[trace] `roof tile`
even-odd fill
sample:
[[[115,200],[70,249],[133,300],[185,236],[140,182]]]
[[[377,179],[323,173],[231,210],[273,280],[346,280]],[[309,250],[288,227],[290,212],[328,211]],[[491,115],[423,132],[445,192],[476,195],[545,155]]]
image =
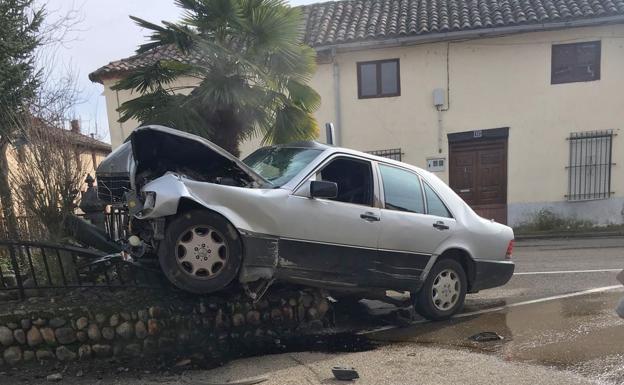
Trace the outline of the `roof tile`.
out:
[[[343,0],[318,3],[301,7],[305,25],[304,39],[307,44],[315,47],[369,40],[374,40],[435,33],[461,31],[519,25],[539,25],[556,22],[577,20],[611,16],[624,16],[624,0]],[[102,77],[111,76],[136,68],[148,65],[158,60],[169,59],[194,62],[200,60],[197,55],[184,56],[174,46],[164,46],[145,53],[109,63],[91,74],[90,79],[100,82]]]

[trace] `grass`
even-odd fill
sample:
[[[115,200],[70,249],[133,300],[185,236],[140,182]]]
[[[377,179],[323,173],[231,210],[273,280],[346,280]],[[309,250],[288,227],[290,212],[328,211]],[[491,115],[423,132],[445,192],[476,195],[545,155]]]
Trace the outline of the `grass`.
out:
[[[514,228],[515,234],[538,234],[561,233],[577,233],[581,232],[585,233],[596,232],[624,232],[624,225],[617,225],[613,224],[605,225],[597,225],[587,220],[583,220],[572,217],[564,217],[548,209],[541,209],[534,214],[531,219]]]

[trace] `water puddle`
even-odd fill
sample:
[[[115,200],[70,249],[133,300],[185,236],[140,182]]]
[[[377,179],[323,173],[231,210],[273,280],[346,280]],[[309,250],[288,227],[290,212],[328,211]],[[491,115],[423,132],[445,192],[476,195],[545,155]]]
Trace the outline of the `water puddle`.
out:
[[[557,367],[578,372],[586,376],[609,383],[624,384],[624,321],[617,316],[614,310],[622,295],[620,291],[609,293],[597,293],[589,295],[516,307],[501,311],[488,313],[441,322],[417,324],[409,327],[378,332],[368,335],[373,340],[381,343],[396,342],[411,342],[449,347],[463,348],[500,356],[503,360],[533,363]],[[478,342],[468,338],[478,333],[487,331],[496,333],[504,338],[501,341]]]

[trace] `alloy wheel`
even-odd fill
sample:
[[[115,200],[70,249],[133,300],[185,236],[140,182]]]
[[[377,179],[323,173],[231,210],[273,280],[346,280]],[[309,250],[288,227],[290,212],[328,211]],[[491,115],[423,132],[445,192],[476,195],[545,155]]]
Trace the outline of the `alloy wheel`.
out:
[[[459,277],[455,271],[451,269],[444,269],[434,279],[431,292],[433,305],[438,309],[442,311],[446,311],[452,308],[456,304],[460,297],[461,289],[461,282]]]
[[[201,225],[191,227],[181,234],[176,243],[176,260],[178,264],[185,273],[197,279],[211,279],[218,275],[223,269],[227,263],[228,259],[228,246],[222,234],[210,226]]]

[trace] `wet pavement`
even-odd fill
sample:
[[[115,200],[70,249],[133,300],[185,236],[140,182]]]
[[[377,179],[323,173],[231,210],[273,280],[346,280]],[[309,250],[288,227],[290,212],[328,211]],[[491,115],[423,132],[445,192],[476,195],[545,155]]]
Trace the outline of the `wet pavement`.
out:
[[[372,333],[368,337],[383,343],[414,343],[464,349],[496,355],[506,361],[540,364],[573,371],[599,383],[610,384],[624,384],[624,322],[614,311],[624,291],[616,279],[617,272],[624,267],[624,238],[533,241],[519,242],[514,254],[517,273],[506,286],[469,296],[463,314],[449,321],[433,323],[420,321],[411,326]],[[475,343],[468,337],[484,331],[496,332],[504,338],[500,341]],[[390,306],[369,302],[368,306],[378,313],[384,308],[389,310]]]
[[[331,367],[337,365],[355,366],[361,374],[360,384],[428,384],[451,383],[474,384],[593,384],[624,385],[624,321],[614,312],[619,299],[624,296],[624,289],[615,278],[624,265],[624,238],[525,241],[517,243],[514,255],[517,273],[507,285],[468,296],[463,313],[448,321],[431,323],[419,318],[410,323],[407,311],[376,301],[363,301],[358,305],[336,306],[337,326],[366,331],[356,339],[336,333],[286,344],[273,352],[278,355],[268,355],[235,361],[221,368],[212,370],[169,371],[148,373],[139,371],[106,373],[106,368],[97,372],[85,371],[85,378],[78,378],[71,370],[66,372],[63,383],[117,385],[162,383],[167,385],[228,383],[260,376],[267,378],[266,384],[327,384],[338,383],[331,378]],[[476,342],[469,337],[484,331],[494,332],[502,336],[502,341]],[[9,382],[43,383],[43,378],[16,374],[8,378]]]

